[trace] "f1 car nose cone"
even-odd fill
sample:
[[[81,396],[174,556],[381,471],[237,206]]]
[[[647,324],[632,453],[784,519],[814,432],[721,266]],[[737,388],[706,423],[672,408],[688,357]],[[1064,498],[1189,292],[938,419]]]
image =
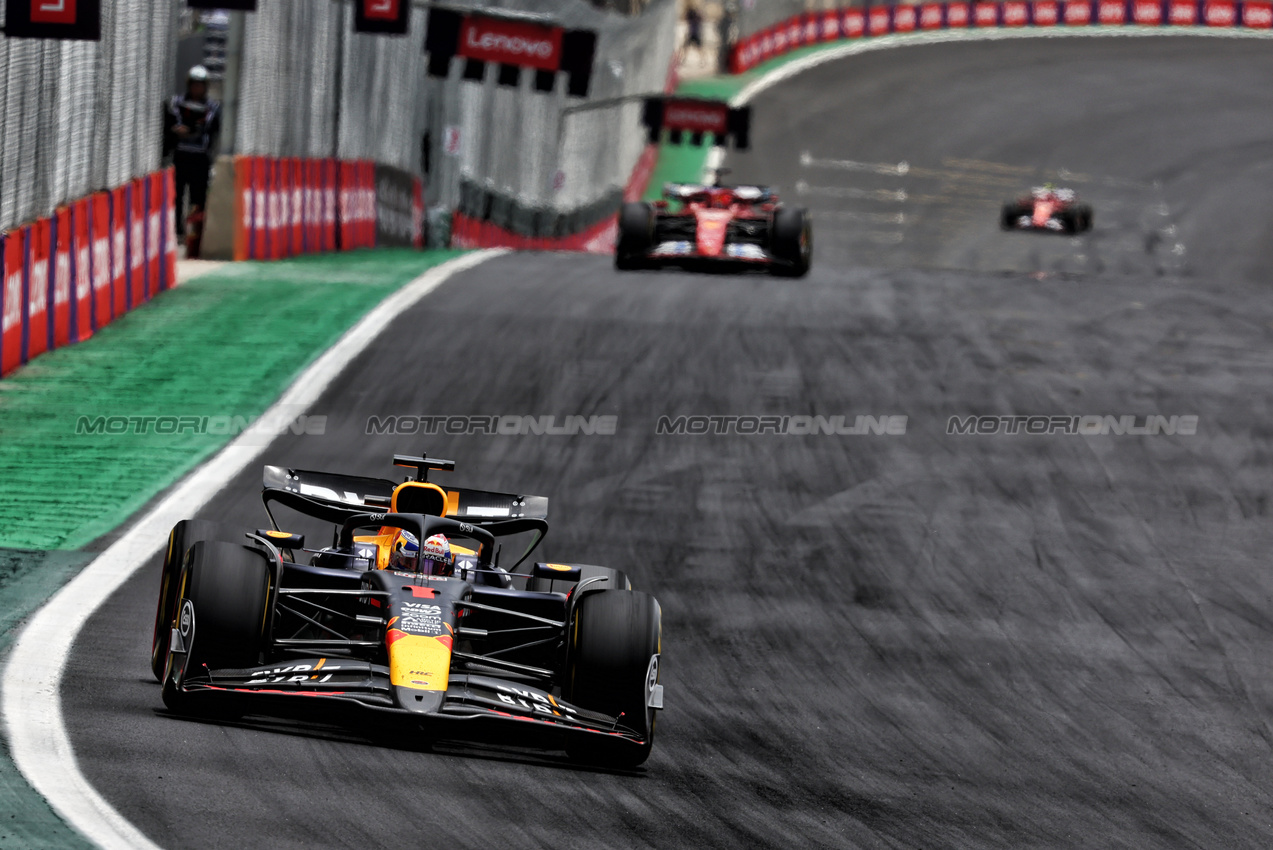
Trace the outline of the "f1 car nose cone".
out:
[[[405,687],[395,687],[398,705],[410,712],[420,714],[434,714],[440,711],[445,699],[445,691],[423,691]]]

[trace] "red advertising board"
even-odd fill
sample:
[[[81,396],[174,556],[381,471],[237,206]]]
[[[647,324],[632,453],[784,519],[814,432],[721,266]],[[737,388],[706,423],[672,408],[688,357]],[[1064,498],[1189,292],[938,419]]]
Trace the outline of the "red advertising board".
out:
[[[959,28],[968,26],[971,19],[971,12],[970,5],[965,2],[953,2],[947,4],[947,26],[951,28]]]
[[[944,22],[943,5],[940,3],[926,3],[920,7],[919,27],[922,29],[928,30],[941,28]]]
[[[887,6],[874,6],[869,8],[868,13],[868,31],[870,35],[880,35],[888,33],[891,25],[891,8]]]
[[[861,37],[866,31],[866,14],[859,8],[853,8],[844,12],[842,25],[843,31],[846,37],[855,38]]]
[[[997,2],[987,2],[984,0],[974,4],[973,10],[974,22],[977,27],[992,27],[998,25],[999,5]]]
[[[141,180],[145,189],[146,227],[145,246],[147,290],[147,299],[156,295],[162,290],[160,273],[162,264],[161,231],[160,227],[163,208],[163,172],[154,172]]]
[[[1191,26],[1197,23],[1197,0],[1169,0],[1168,9],[1169,24],[1176,25]]]
[[[1253,0],[1248,0],[1242,4],[1242,25],[1251,28],[1273,28],[1273,3],[1265,2],[1253,2]]]
[[[1059,4],[1057,0],[1035,0],[1032,11],[1033,23],[1037,26],[1055,26],[1059,21]]]
[[[90,237],[92,241],[92,253],[91,257],[94,300],[94,329],[102,328],[112,320],[114,313],[113,309],[112,288],[113,273],[111,255],[111,217],[110,212],[111,198],[108,193],[100,192],[89,198]]]
[[[821,39],[824,41],[831,41],[840,38],[840,17],[838,13],[834,11],[828,11],[823,14],[821,22]]]
[[[291,251],[294,256],[305,252],[304,239],[304,193],[305,183],[301,159],[292,157],[289,161],[290,179],[291,242]]]
[[[1132,0],[1132,17],[1135,24],[1156,26],[1163,24],[1163,6],[1161,0]]]
[[[145,302],[149,297],[146,262],[146,223],[145,186],[143,180],[134,180],[129,185],[130,218],[128,224],[129,289],[131,296],[131,304],[134,308]]]
[[[93,312],[94,306],[91,256],[92,252],[89,217],[90,199],[81,199],[71,205],[71,246],[73,293],[73,334],[75,343],[91,338],[93,330]]]
[[[69,208],[58,209],[51,223],[52,246],[52,319],[53,325],[51,347],[55,348],[69,345],[72,339],[72,325],[71,321],[72,303],[71,217]]]
[[[357,241],[355,215],[356,206],[355,201],[356,186],[355,175],[356,163],[342,161],[338,162],[338,192],[339,206],[337,214],[340,250],[349,250],[355,247]]]
[[[129,186],[121,186],[111,191],[111,229],[112,248],[111,255],[112,271],[113,317],[120,317],[131,307],[128,286],[128,221],[130,213],[129,202]]]
[[[1029,23],[1029,4],[1024,0],[1007,0],[1002,7],[1002,15],[1003,25],[1007,27],[1015,27],[1024,26]]]
[[[1087,0],[1066,0],[1064,7],[1064,21],[1066,25],[1084,25],[1090,23],[1092,19],[1092,4]]]
[[[42,219],[24,229],[27,246],[26,296],[27,300],[27,340],[24,361],[28,361],[49,349],[50,329],[50,276],[49,272],[52,235],[52,222],[48,219]]]
[[[0,324],[0,375],[8,374],[22,363],[22,340],[26,316],[24,292],[25,232],[21,228],[5,233],[3,241],[3,262],[0,266],[3,271],[3,287],[0,291],[0,313],[2,317]]]
[[[525,22],[504,20],[469,14],[462,22],[457,54],[466,58],[535,68],[548,71],[559,71],[561,57],[562,29]]]
[[[894,9],[893,22],[893,28],[895,32],[911,32],[916,29],[918,22],[916,7],[912,5],[899,5]]]
[[[263,160],[267,174],[265,187],[267,212],[267,256],[271,259],[279,259],[285,256],[283,241],[285,232],[283,222],[282,168],[279,159],[267,158]]]
[[[1116,25],[1125,23],[1127,16],[1126,4],[1125,0],[1098,0],[1097,7],[1097,19],[1100,24],[1109,25]]]
[[[1207,26],[1216,27],[1223,27],[1234,26],[1237,22],[1237,4],[1232,0],[1207,0],[1203,6],[1203,21]]]

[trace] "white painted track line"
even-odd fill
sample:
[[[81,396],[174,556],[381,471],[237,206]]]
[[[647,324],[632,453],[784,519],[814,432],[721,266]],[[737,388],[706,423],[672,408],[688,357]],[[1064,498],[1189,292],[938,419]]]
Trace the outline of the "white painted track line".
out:
[[[19,635],[3,675],[3,701],[0,706],[11,754],[21,773],[67,823],[101,847],[111,850],[160,850],[157,846],[119,814],[81,774],[67,734],[60,699],[60,687],[67,659],[80,630],[99,606],[164,546],[172,525],[190,516],[266,450],[268,444],[249,430],[180,482],[161,502],[136,522],[30,619]],[[454,276],[504,252],[491,250],[466,254],[427,271],[381,302],[299,376],[262,418],[281,419],[284,411],[309,408],[349,363],[371,343],[396,317]]]

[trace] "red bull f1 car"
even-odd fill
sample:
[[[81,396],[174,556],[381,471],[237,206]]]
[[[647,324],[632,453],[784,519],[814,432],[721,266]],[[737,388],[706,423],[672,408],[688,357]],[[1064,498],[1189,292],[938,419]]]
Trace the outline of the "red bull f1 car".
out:
[[[397,455],[394,463],[417,470],[405,482],[266,466],[262,496],[270,528],[244,530],[205,520],[183,520],[172,529],[163,561],[151,659],[165,705],[174,713],[199,716],[360,716],[378,726],[390,720],[403,722],[424,741],[474,739],[563,750],[575,760],[627,769],[643,763],[651,751],[656,713],[664,703],[660,681],[661,609],[653,595],[634,590],[623,571],[584,564],[535,563],[519,571],[547,532],[547,498],[440,486],[427,480],[429,471],[454,469],[453,461]],[[331,546],[307,547],[305,534],[274,520],[283,510],[331,539]],[[501,565],[501,552],[512,540],[529,541],[524,553],[508,569]]]
[[[1001,213],[1001,227],[1005,230],[1023,230],[1075,234],[1088,231],[1092,226],[1092,211],[1089,205],[1079,203],[1073,190],[1067,189],[1055,189],[1049,186],[1034,188],[1030,195],[1005,203]]]
[[[761,268],[779,276],[802,277],[810,270],[812,251],[812,227],[807,209],[787,207],[769,187],[675,184],[666,184],[661,201],[625,203],[621,209],[615,259],[616,269],[629,270],[666,265],[689,267],[711,265],[738,269]]]

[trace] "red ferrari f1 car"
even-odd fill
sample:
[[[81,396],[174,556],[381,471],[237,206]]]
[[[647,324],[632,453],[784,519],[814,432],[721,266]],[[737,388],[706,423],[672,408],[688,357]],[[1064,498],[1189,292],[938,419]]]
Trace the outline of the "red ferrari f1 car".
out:
[[[667,183],[662,200],[626,203],[620,211],[615,260],[616,269],[629,270],[665,265],[689,267],[699,264],[731,265],[736,268],[761,267],[778,276],[803,277],[810,270],[812,250],[812,229],[809,215],[806,209],[785,206],[770,188],[759,186],[734,186]]]
[[[1004,230],[1020,230],[1041,231],[1074,234],[1090,230],[1092,226],[1092,211],[1089,205],[1078,203],[1074,190],[1068,189],[1056,189],[1048,186],[1034,188],[1029,195],[1004,204],[1001,215],[1001,225]]]

